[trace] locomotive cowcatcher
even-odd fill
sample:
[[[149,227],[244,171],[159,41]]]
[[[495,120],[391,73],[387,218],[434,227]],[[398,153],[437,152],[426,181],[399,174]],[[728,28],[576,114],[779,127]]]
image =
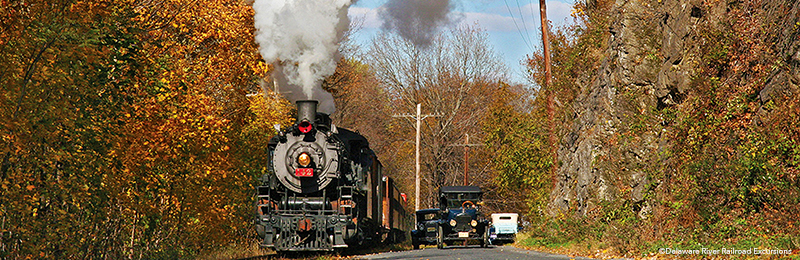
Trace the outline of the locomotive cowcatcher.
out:
[[[316,112],[317,100],[297,101],[297,123],[286,129],[275,128],[279,133],[269,141],[269,172],[261,177],[256,196],[256,230],[261,240],[261,246],[280,252],[293,251],[327,251],[384,242],[397,242],[403,239],[408,224],[400,193],[390,177],[383,176],[381,165],[365,137],[355,132],[334,126],[328,114]]]

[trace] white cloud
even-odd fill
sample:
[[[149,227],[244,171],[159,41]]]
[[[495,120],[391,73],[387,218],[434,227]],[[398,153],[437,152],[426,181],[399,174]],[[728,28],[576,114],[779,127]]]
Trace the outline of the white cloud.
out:
[[[454,16],[462,18],[458,21],[463,24],[473,25],[477,23],[482,28],[488,31],[497,31],[504,32],[522,30],[535,31],[540,28],[539,5],[537,0],[537,2],[521,6],[508,6],[502,5],[501,8],[491,8],[494,10],[487,12],[468,12],[458,13]],[[370,8],[353,6],[349,8],[349,16],[351,20],[357,20],[361,22],[364,29],[377,29],[381,27],[382,21],[378,14],[377,8]],[[556,25],[564,25],[572,22],[571,14],[572,10],[572,4],[559,1],[548,1],[547,4],[548,19]]]
[[[349,7],[348,17],[353,21],[358,21],[362,22],[362,27],[367,29],[371,29],[380,28],[382,23],[381,19],[378,17],[378,13],[376,8],[354,7]]]
[[[483,29],[489,31],[512,31],[517,29],[514,25],[514,21],[513,17],[503,16],[499,14],[485,13],[473,13],[470,12],[461,14],[463,18],[461,21],[462,24],[472,25],[477,24]]]
[[[571,14],[573,10],[573,4],[556,1],[548,1],[547,4],[547,9],[548,19],[552,21],[556,24],[565,24],[573,22]],[[536,7],[538,11],[538,3]]]
[[[556,25],[562,25],[573,22],[571,15],[573,8],[573,4],[559,1],[547,1],[547,18]],[[539,24],[541,19],[540,18],[539,3],[538,2],[519,7],[509,7],[515,18],[519,21],[520,13],[526,17],[526,22],[533,20],[535,24]]]
[[[465,23],[471,25],[477,23],[484,29],[488,31],[497,31],[501,32],[516,31],[538,31],[540,27],[539,6],[538,2],[534,4],[530,4],[520,7],[515,6],[513,7],[509,6],[503,13],[485,13],[467,12],[462,14],[463,19],[461,23]],[[571,23],[572,4],[556,1],[549,1],[547,7],[548,19],[556,25],[563,25]],[[507,13],[509,8],[512,13]]]

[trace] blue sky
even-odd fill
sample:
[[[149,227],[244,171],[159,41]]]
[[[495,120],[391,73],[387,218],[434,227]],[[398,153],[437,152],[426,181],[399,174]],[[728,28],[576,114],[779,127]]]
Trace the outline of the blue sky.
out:
[[[539,7],[538,0],[452,0],[455,5],[454,12],[456,17],[462,17],[456,22],[467,24],[477,24],[488,33],[490,42],[495,50],[503,59],[509,69],[513,81],[523,83],[524,78],[520,62],[528,54],[541,48]],[[385,0],[361,0],[349,8],[349,16],[353,19],[359,19],[363,21],[363,28],[354,35],[355,42],[365,46],[374,35],[379,32],[382,21],[377,15],[377,9],[387,1]],[[556,26],[572,23],[571,13],[574,0],[548,0],[547,5],[548,18]]]

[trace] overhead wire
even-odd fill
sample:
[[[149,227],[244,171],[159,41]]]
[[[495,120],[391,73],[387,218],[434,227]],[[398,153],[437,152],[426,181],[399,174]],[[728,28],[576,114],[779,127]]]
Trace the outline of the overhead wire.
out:
[[[536,17],[535,16],[536,13],[533,7],[533,3],[532,1],[534,0],[529,0],[529,4],[532,17]],[[535,23],[535,18],[534,20],[534,25]]]
[[[514,18],[514,13],[510,10],[510,6],[508,5],[507,0],[504,0],[504,2],[515,26],[521,37],[526,46],[527,47],[528,47],[531,52],[533,52],[532,43],[528,41],[531,39],[525,37],[520,29],[518,24],[517,24],[515,16]]]
[[[530,48],[531,47],[533,46],[533,42],[530,36],[530,34],[528,30],[527,31],[527,27],[524,16],[522,12],[522,8],[519,3],[519,0],[516,0],[517,8],[519,14],[522,21],[524,32],[525,30],[525,35],[529,36],[528,37],[528,42],[532,43],[531,44]]]

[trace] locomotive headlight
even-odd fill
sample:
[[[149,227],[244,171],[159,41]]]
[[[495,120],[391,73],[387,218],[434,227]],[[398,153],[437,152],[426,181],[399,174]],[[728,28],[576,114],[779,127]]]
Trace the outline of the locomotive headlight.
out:
[[[451,226],[455,227],[457,223],[455,219],[451,219],[449,223]]]
[[[477,225],[478,224],[476,220],[472,220],[470,224],[472,225],[470,226],[476,227]]]
[[[298,157],[297,161],[302,167],[306,167],[311,163],[311,159],[309,155],[306,153],[301,153]]]

